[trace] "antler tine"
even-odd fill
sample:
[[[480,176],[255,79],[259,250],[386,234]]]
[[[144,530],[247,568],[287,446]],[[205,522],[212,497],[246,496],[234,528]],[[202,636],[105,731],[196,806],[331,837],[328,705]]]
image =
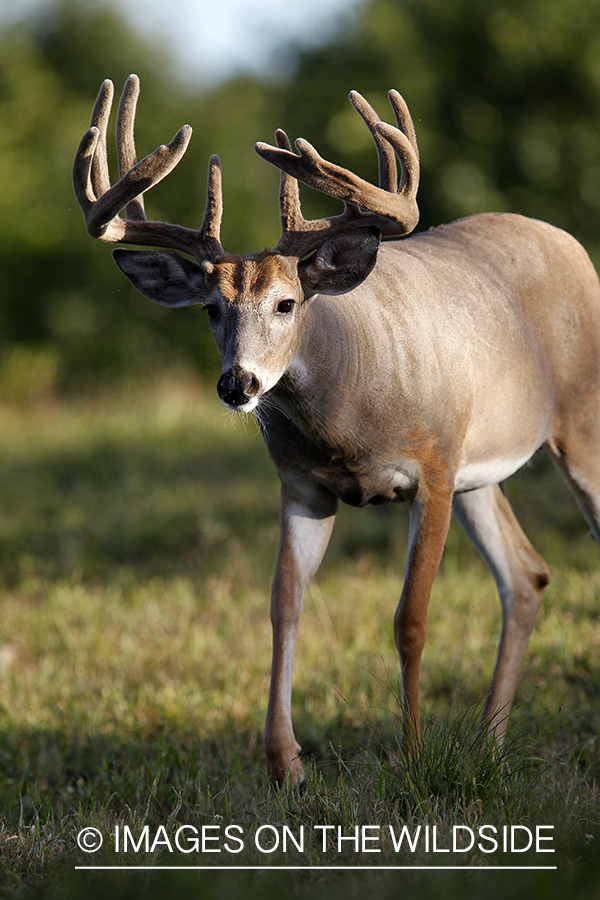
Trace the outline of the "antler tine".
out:
[[[319,242],[336,232],[369,225],[376,225],[384,235],[396,235],[409,233],[419,220],[416,202],[419,168],[415,134],[406,105],[398,93],[390,91],[390,101],[396,117],[397,127],[383,123],[369,104],[355,91],[349,96],[351,101],[369,128],[377,149],[379,161],[379,187],[370,184],[349,171],[323,159],[309,142],[300,138],[296,142],[297,154],[293,152],[288,140],[275,147],[259,142],[254,147],[260,156],[279,168],[289,176],[344,202],[346,211],[340,216],[308,222],[302,219],[294,231],[284,224],[284,219],[290,217],[282,212],[282,236],[276,248],[277,252],[294,252],[299,255],[317,247]],[[398,189],[395,156],[400,160],[402,168],[401,185]],[[286,188],[284,199],[290,191]]]
[[[201,226],[198,233],[199,242],[211,248],[213,256],[222,256],[224,251],[220,241],[220,230],[223,209],[222,194],[222,173],[219,155],[213,154],[209,161],[207,185],[207,197],[205,210]]]
[[[408,138],[418,159],[418,146],[414,124],[407,105],[402,95],[398,91],[391,89],[388,93],[388,98],[395,115],[397,126]]]
[[[413,123],[405,100],[397,91],[391,90],[388,95],[397,123],[397,128],[382,122],[377,127],[378,132],[393,146],[396,153],[403,161],[401,181],[398,191],[415,198],[418,186],[420,172],[419,155],[417,141]]]
[[[135,75],[130,75],[125,84],[119,103],[116,126],[116,140],[119,174],[120,179],[138,164],[135,146],[134,127],[135,117],[140,89],[139,78]],[[143,194],[130,201],[125,208],[125,219],[146,220],[143,196]]]
[[[371,134],[377,150],[379,163],[379,188],[391,192],[397,191],[397,174],[395,154],[393,149],[389,143],[378,130],[377,126],[381,124],[381,120],[369,103],[356,91],[350,91],[349,98],[351,103],[367,125]]]
[[[219,167],[211,160],[207,205],[201,228],[197,231],[175,224],[146,220],[142,195],[168,175],[178,163],[188,146],[192,131],[189,125],[183,126],[167,146],[161,145],[151,154],[137,163],[134,139],[134,121],[139,88],[138,76],[131,76],[127,81],[121,98],[117,120],[117,146],[120,174],[120,180],[111,187],[107,161],[106,134],[114,90],[112,83],[107,79],[101,87],[94,109],[90,127],[80,142],[73,166],[73,181],[75,193],[83,212],[88,233],[100,241],[112,243],[126,243],[180,250],[203,260],[224,253],[218,238],[222,205]],[[118,215],[124,208],[125,219]]]
[[[98,140],[92,160],[91,177],[92,186],[96,197],[100,196],[110,188],[110,182],[107,151],[107,130],[114,94],[114,87],[112,82],[106,79],[101,86],[92,114],[91,127],[96,127],[98,131]]]
[[[301,211],[298,180],[281,169],[280,196],[280,218],[283,235],[288,232],[296,232],[305,221]],[[291,143],[285,131],[277,128],[275,135],[278,148],[284,149],[291,152]]]

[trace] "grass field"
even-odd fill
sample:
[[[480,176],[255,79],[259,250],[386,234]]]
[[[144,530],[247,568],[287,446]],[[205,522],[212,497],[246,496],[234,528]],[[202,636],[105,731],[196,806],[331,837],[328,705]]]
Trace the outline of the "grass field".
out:
[[[398,668],[391,627],[407,542],[405,509],[341,510],[325,561],[307,593],[295,664],[294,721],[307,763],[309,784],[304,796],[267,787],[261,739],[270,664],[269,588],[277,547],[278,483],[253,420],[231,419],[209,392],[181,376],[69,401],[53,399],[0,407],[0,531],[2,606],[0,632],[0,897],[175,897],[365,896],[482,897],[596,897],[600,888],[600,557],[574,504],[542,455],[507,485],[512,502],[531,539],[554,571],[528,651],[504,754],[475,751],[476,717],[491,674],[499,628],[499,605],[489,573],[454,525],[432,597],[422,679],[425,726],[420,759],[407,774],[399,750]],[[432,852],[434,826],[438,851],[451,847],[452,826],[504,828],[550,826],[554,853],[508,852],[480,841],[466,852]],[[76,836],[87,827],[100,829],[105,845],[95,854],[81,852]],[[255,866],[239,872],[162,871],[157,866]],[[82,872],[75,866],[143,866],[154,871]],[[422,871],[415,866],[478,866],[478,872]],[[557,870],[489,871],[494,866],[550,866]],[[393,848],[404,824],[419,841]],[[326,865],[351,866],[353,871],[309,869]],[[204,834],[204,851],[187,841]],[[125,833],[140,844],[124,851]],[[352,842],[356,826],[365,846]],[[305,866],[285,873],[274,866]]]

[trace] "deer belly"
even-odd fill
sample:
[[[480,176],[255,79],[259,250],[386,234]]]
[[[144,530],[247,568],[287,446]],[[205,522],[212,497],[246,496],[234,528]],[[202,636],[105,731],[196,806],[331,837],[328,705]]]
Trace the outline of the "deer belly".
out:
[[[536,450],[529,452],[521,458],[504,458],[500,457],[487,460],[466,463],[460,466],[456,475],[454,488],[456,492],[468,491],[501,482],[513,474],[527,462]]]

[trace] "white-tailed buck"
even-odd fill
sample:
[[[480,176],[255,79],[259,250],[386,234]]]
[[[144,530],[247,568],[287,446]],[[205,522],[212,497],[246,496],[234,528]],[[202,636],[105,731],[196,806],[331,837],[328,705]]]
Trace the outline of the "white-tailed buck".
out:
[[[600,287],[586,251],[570,236],[552,225],[510,214],[481,214],[379,247],[381,235],[407,235],[417,224],[418,151],[411,117],[400,94],[389,92],[397,125],[384,124],[359,93],[349,97],[372,134],[379,158],[378,188],[324,159],[305,140],[296,141],[297,155],[284,132],[276,132],[277,147],[257,143],[258,154],[282,170],[280,200],[282,235],[275,249],[247,256],[229,255],[220,244],[221,191],[219,158],[210,159],[206,211],[199,231],[145,219],[142,194],[171,171],[186,149],[192,130],[185,125],[172,140],[138,163],[132,134],[139,80],[132,75],[123,91],[116,123],[120,181],[110,187],[105,137],[114,89],[105,81],[75,160],[74,183],[89,234],[101,241],[167,248],[185,253],[114,250],[116,262],[141,294],[165,306],[204,305],[223,364],[217,392],[227,406],[243,412],[254,411],[281,480],[280,545],[272,592],[273,666],[265,733],[266,756],[271,779],[297,781],[304,776],[291,720],[292,665],[303,594],[327,547],[339,499],[356,507],[405,500],[410,506],[408,551],[403,591],[394,619],[406,720],[418,727],[420,666],[431,586],[441,558],[452,512],[491,569],[502,601],[503,623],[496,665],[483,717],[501,739],[535,616],[549,578],[548,567],[526,539],[499,485],[544,446],[571,489],[594,536],[600,541]],[[305,221],[300,210],[298,180],[345,202],[344,214],[315,221]]]

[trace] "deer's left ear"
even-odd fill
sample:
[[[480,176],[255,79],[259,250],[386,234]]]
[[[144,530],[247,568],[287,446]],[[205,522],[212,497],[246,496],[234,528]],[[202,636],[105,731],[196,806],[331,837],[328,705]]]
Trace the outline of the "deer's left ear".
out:
[[[118,266],[138,291],[150,300],[164,306],[173,307],[187,306],[204,302],[206,291],[207,274],[199,264],[175,253],[154,251],[131,251],[119,248],[113,251],[113,257]]]
[[[381,234],[376,226],[368,226],[344,233],[326,240],[318,251],[299,264],[299,273],[306,298],[318,293],[333,295],[343,294],[355,288],[365,280],[372,270],[376,262]]]

